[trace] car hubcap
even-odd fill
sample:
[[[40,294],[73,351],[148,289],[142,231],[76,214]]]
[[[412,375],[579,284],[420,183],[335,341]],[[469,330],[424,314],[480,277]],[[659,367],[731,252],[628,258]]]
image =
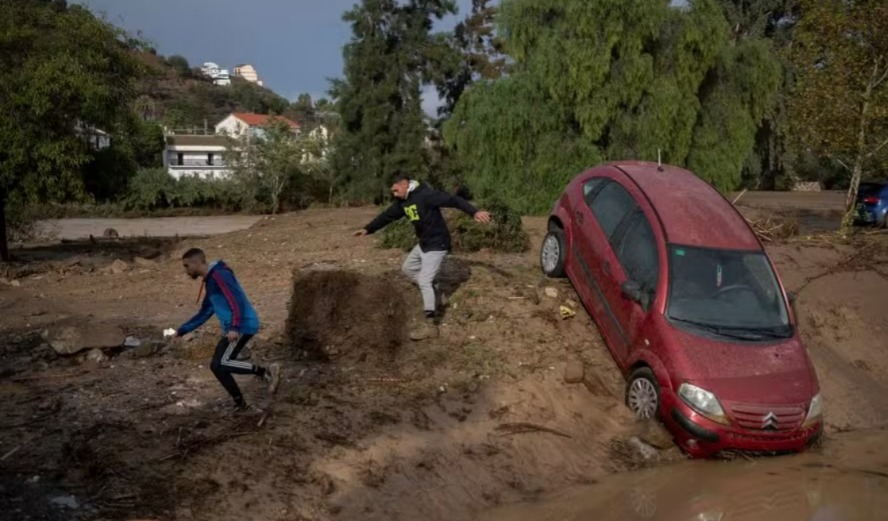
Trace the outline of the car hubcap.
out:
[[[542,260],[543,268],[548,274],[554,271],[560,256],[560,246],[557,239],[554,235],[550,235],[545,238],[542,250]]]
[[[645,378],[638,378],[631,383],[628,398],[628,404],[633,413],[639,418],[648,419],[654,417],[658,407],[656,390],[653,383]]]

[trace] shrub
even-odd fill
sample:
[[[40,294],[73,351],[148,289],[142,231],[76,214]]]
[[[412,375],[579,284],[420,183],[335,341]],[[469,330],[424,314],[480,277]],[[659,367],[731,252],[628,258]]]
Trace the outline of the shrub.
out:
[[[452,248],[454,252],[475,252],[485,248],[504,253],[515,253],[527,251],[530,245],[529,237],[523,226],[520,215],[503,202],[494,200],[478,206],[487,209],[492,215],[492,222],[487,225],[478,224],[470,217],[457,210],[445,210],[445,217],[452,235]],[[402,219],[383,229],[379,234],[378,247],[386,249],[397,248],[408,251],[416,245],[417,241],[413,227],[408,220]]]

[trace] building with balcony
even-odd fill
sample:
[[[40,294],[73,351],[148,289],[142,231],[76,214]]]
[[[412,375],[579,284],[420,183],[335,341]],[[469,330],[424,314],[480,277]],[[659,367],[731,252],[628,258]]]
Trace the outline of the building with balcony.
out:
[[[169,134],[165,137],[164,159],[164,167],[171,176],[177,179],[187,176],[194,176],[211,179],[222,179],[230,176],[231,172],[225,161],[225,156],[230,140],[224,136],[212,135],[199,135]]]
[[[263,82],[259,77],[257,72],[253,66],[249,64],[243,64],[237,65],[234,69],[234,75],[242,78],[249,82],[254,83],[260,86],[263,86]]]

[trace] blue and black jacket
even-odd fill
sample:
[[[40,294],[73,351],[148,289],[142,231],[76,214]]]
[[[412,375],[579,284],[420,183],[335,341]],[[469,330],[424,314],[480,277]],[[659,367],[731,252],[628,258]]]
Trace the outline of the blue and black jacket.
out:
[[[258,316],[231,270],[223,261],[219,260],[210,264],[208,272],[204,280],[206,293],[199,312],[176,331],[179,336],[184,335],[196,329],[202,325],[214,314],[219,318],[223,333],[234,331],[243,334],[255,334],[259,329],[260,324]]]

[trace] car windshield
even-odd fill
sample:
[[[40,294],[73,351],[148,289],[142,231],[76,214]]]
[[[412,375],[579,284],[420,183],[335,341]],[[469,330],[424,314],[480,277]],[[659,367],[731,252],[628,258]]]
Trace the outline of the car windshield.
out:
[[[702,329],[718,335],[748,339],[783,338],[791,336],[792,332],[784,299],[771,265],[764,253],[670,245],[669,250],[670,276],[669,298],[666,315],[670,320],[694,328]]]

